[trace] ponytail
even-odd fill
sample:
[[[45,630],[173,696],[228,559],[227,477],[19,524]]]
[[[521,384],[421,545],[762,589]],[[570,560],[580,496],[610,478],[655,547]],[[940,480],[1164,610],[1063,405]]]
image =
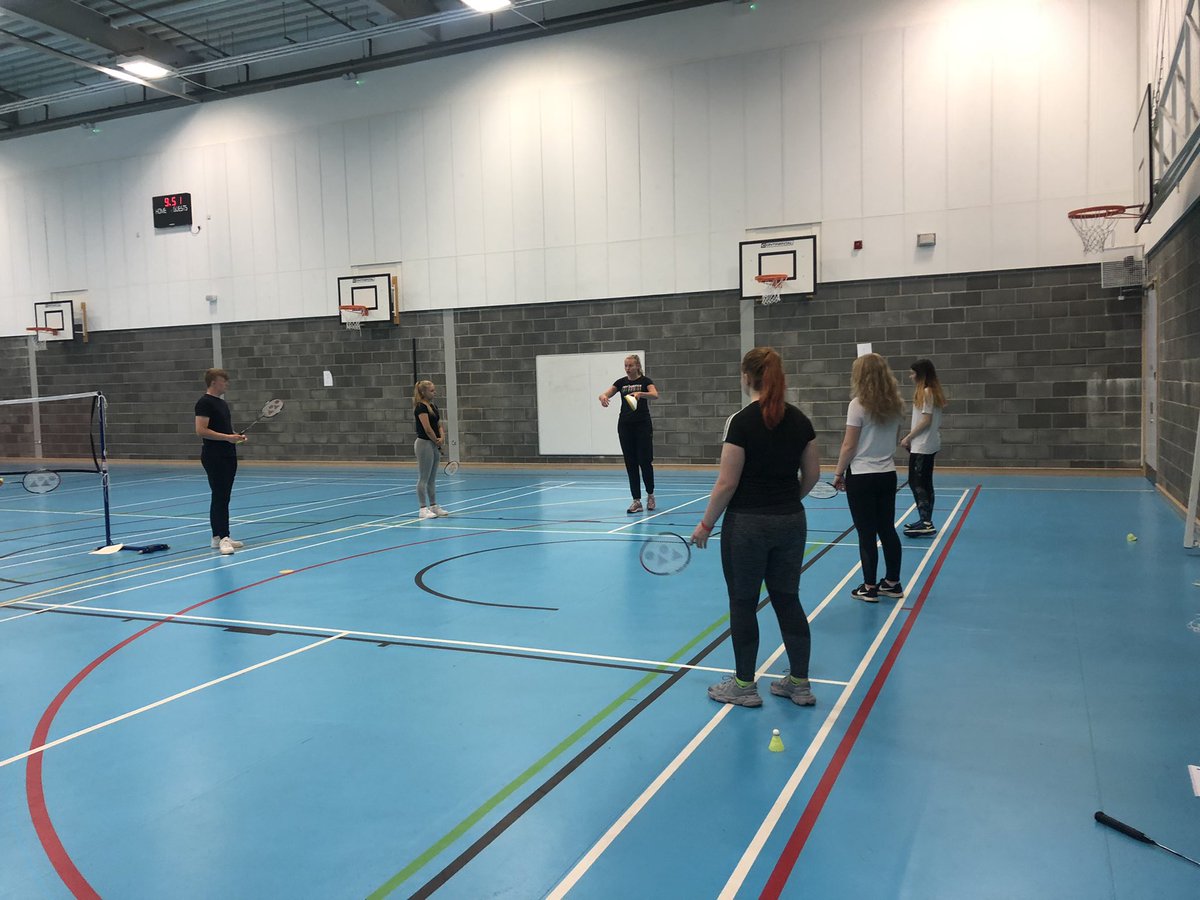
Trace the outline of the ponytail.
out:
[[[752,388],[759,393],[759,403],[764,423],[768,429],[774,429],[782,419],[784,414],[786,384],[780,356],[774,349],[767,347],[759,347],[748,352],[742,360],[741,371],[748,376]]]

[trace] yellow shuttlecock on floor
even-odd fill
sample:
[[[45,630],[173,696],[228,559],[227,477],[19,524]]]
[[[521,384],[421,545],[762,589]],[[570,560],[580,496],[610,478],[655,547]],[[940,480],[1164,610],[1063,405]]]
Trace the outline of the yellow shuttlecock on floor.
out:
[[[774,752],[781,752],[785,749],[778,729],[773,729],[772,736],[769,745],[769,751]]]
[[[1132,543],[1138,540],[1137,536],[1133,533],[1128,533],[1126,536],[1126,541]]]

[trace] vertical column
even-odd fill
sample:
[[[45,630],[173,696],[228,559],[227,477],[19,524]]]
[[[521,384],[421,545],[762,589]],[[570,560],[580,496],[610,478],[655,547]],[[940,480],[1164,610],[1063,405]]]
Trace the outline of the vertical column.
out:
[[[29,363],[30,398],[39,398],[39,391],[37,375],[38,371],[36,361],[39,348],[37,334],[32,334],[26,337]],[[37,402],[31,405],[35,457],[39,459],[43,458],[41,425],[40,420],[40,406]]]
[[[212,331],[213,368],[223,368],[222,359],[221,328],[219,323],[213,323],[211,327]]]
[[[455,344],[454,309],[443,309],[443,339],[445,363],[445,413],[449,443],[449,460],[457,462],[459,458],[459,433],[457,411],[456,349]]]

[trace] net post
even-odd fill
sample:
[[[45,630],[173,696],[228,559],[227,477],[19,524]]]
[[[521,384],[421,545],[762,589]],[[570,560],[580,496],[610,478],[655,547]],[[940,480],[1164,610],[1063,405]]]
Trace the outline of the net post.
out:
[[[1189,549],[1197,548],[1196,533],[1196,521],[1198,502],[1200,498],[1200,417],[1198,417],[1196,433],[1196,440],[1189,489],[1184,538],[1184,548]]]
[[[99,466],[100,470],[104,513],[105,546],[112,546],[109,479],[106,449],[106,413],[107,401],[102,392],[97,392],[95,401],[98,414],[99,446]]]

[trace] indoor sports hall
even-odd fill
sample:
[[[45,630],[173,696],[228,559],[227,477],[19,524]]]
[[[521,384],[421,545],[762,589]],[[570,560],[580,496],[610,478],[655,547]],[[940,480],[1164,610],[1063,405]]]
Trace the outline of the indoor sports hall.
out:
[[[0,5],[0,897],[879,898],[1192,898],[1200,895],[1200,166],[1200,0],[283,0],[44,0]],[[726,587],[742,512],[710,513],[750,412],[767,404],[743,359],[759,346],[779,351],[788,400],[811,424],[821,474],[803,503],[799,597],[811,636],[810,706],[781,639],[772,587],[739,612]],[[862,539],[862,372],[880,358],[904,406],[879,466],[895,472],[877,552],[900,571],[872,581],[875,534]],[[748,609],[759,626],[755,698],[736,658]],[[933,361],[946,401],[932,401],[919,361]]]

